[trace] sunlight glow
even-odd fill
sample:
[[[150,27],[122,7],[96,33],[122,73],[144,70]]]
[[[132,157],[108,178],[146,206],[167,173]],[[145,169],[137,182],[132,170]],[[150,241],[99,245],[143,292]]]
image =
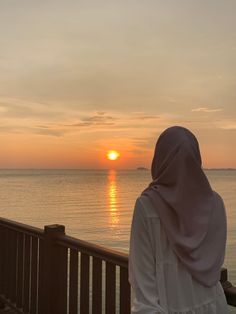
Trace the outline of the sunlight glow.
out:
[[[112,151],[108,151],[107,156],[108,159],[114,161],[112,160],[117,160],[118,157],[119,159],[120,154],[116,151],[114,150],[110,150]]]

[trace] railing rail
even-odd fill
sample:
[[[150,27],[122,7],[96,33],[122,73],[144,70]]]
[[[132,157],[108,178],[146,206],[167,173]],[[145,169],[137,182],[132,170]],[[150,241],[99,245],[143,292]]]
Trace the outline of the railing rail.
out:
[[[130,314],[130,286],[128,282],[128,258],[127,254],[112,250],[65,235],[65,227],[61,225],[44,226],[44,230],[5,219],[0,218],[0,300],[7,304],[21,314],[89,314],[91,309],[93,314],[113,314],[117,313],[124,314]],[[236,306],[236,288],[228,281],[226,269],[222,269],[221,281],[229,305]]]
[[[127,267],[128,263],[128,258],[127,254],[111,249],[106,248],[102,246],[78,239],[74,238],[74,237],[62,235],[57,241],[59,245],[73,249],[77,249],[82,253],[96,257],[104,260],[105,261],[113,263],[119,266]]]

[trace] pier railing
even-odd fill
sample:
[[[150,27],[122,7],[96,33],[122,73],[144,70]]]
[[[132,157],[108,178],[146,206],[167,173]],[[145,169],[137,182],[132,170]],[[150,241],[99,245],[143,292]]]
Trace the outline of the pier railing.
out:
[[[65,227],[61,225],[44,226],[44,230],[1,218],[0,219],[0,300],[12,308],[18,313],[23,314],[86,314],[90,313],[97,314],[113,314],[117,313],[124,314],[130,314],[130,286],[128,282],[128,255],[96,245],[65,235]],[[236,288],[227,280],[227,270],[222,268],[221,280],[228,302],[231,306],[236,306]]]

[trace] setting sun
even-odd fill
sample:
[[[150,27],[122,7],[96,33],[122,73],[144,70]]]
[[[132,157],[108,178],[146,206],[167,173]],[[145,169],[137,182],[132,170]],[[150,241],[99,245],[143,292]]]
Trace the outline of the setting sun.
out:
[[[117,160],[115,159],[119,158],[120,154],[116,151],[112,150],[110,151],[108,151],[107,156],[108,159],[114,161],[112,160]]]

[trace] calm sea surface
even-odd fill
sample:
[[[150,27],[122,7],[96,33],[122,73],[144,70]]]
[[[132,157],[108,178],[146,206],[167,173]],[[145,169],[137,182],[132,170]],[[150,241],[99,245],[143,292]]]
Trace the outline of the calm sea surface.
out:
[[[66,233],[81,239],[128,252],[130,227],[135,199],[147,185],[150,181],[149,171],[130,170],[126,171],[102,170],[0,170],[0,216],[39,227],[49,224],[59,223],[66,226]],[[206,173],[212,186],[223,198],[227,209],[228,227],[228,235],[225,265],[228,269],[230,279],[236,286],[236,170],[208,170]]]

